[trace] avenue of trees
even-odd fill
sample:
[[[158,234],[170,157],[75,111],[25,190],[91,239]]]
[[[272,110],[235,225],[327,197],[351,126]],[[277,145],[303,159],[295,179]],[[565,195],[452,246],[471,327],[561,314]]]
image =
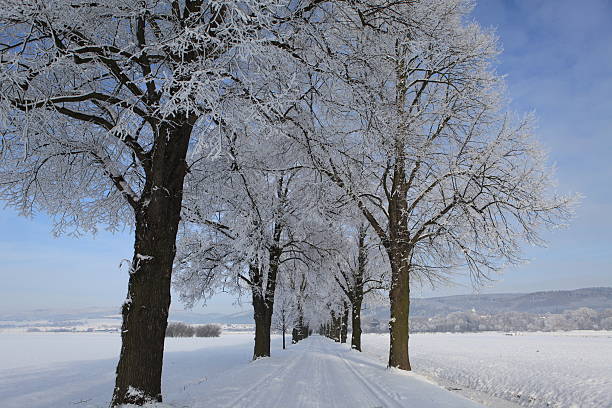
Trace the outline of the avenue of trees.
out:
[[[364,301],[389,301],[390,367],[409,370],[409,315],[411,286],[444,284],[456,273],[468,273],[476,285],[507,265],[521,261],[521,244],[542,244],[541,230],[561,226],[571,218],[575,197],[559,195],[543,149],[534,137],[532,116],[521,117],[508,110],[503,80],[491,66],[499,51],[494,35],[470,20],[471,0],[240,0],[135,0],[70,0],[40,1],[4,0],[0,4],[0,199],[26,217],[39,210],[52,216],[55,234],[78,234],[129,227],[135,234],[126,300],[123,306],[122,344],[111,405],[161,401],[161,375],[172,283],[182,302],[193,305],[221,291],[249,297],[256,325],[253,358],[270,356],[270,331],[277,328],[297,342],[315,331],[346,342],[350,325],[352,349],[361,350],[360,310]]]

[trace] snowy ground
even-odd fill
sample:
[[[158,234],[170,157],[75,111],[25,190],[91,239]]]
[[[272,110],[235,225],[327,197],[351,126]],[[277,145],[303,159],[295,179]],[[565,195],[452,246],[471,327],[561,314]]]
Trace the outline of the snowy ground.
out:
[[[385,370],[388,335],[364,335],[364,353],[360,354],[327,340],[315,336],[285,351],[280,350],[280,337],[273,339],[273,358],[251,362],[253,333],[225,333],[219,338],[167,338],[163,388],[166,403],[173,407],[267,407],[348,407],[352,408],[399,407],[478,407],[476,403],[464,399],[461,394],[496,408],[524,406],[555,408],[612,408],[612,332],[575,332],[571,333],[530,333],[509,337],[501,333],[457,334],[416,334],[411,337],[413,367],[417,373],[428,377],[452,392],[431,384],[418,375]],[[0,333],[0,408],[107,407],[114,380],[114,369],[120,345],[119,335],[107,333]]]
[[[219,338],[207,339],[167,339],[163,388],[166,406],[177,407],[277,408],[298,407],[338,407],[389,408],[409,406],[427,408],[477,408],[479,405],[429,382],[418,375],[386,370],[385,365],[324,338],[314,336],[285,351],[280,350],[280,338],[274,338],[274,357],[249,363],[252,350],[252,334],[226,334]],[[114,357],[119,350],[119,336],[108,334],[22,333],[0,335],[0,358],[3,368],[0,372],[0,406],[4,408],[67,407],[107,407],[113,384]]]
[[[512,337],[501,333],[445,334],[418,334],[411,336],[411,362],[414,370],[450,389],[493,407],[520,406],[539,408],[612,408],[612,331],[576,331],[549,333],[521,333]],[[382,361],[386,361],[388,346],[388,335],[364,334],[364,351]]]
[[[114,383],[114,371],[120,348],[120,338],[118,334],[102,333],[0,333],[0,407],[5,408],[107,407]],[[253,334],[224,334],[218,338],[167,338],[164,371],[164,394],[173,397],[178,396],[195,384],[199,384],[229,368],[246,365],[252,355]]]

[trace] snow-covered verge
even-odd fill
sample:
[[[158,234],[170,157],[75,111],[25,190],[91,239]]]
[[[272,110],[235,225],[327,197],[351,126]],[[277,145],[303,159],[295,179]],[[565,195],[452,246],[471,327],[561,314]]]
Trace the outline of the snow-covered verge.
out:
[[[164,404],[155,404],[156,408],[166,407],[170,408],[274,408],[327,407],[331,408],[374,407],[397,408],[408,406],[424,408],[477,408],[481,406],[467,399],[452,393],[415,374],[386,369],[384,364],[322,337],[314,336],[296,345],[291,345],[286,351],[280,350],[279,337],[273,340],[273,357],[250,362],[253,334],[224,334],[219,338],[195,338],[167,339],[163,382]],[[69,407],[106,408],[113,387],[114,369],[119,343],[118,336],[108,335],[23,333],[20,335],[0,335],[0,362],[12,355],[12,369],[0,369],[0,406],[4,408]],[[98,358],[98,360],[72,361],[80,358]],[[35,357],[39,358],[38,365],[32,367]],[[36,350],[37,355],[25,357]]]
[[[17,408],[108,407],[114,381],[114,373],[121,342],[119,334],[101,333],[0,333],[0,408]],[[225,333],[219,338],[166,338],[163,389],[164,394],[171,399],[181,395],[192,386],[206,381],[233,367],[247,365],[252,355],[253,333]],[[277,350],[278,338],[274,338],[274,345]]]
[[[504,406],[500,399],[522,406],[533,408],[612,408],[612,332],[592,331],[576,331],[571,332],[539,333],[498,333],[494,332],[461,334],[415,334],[411,336],[411,362],[415,372],[425,375],[439,384],[487,405],[497,407]],[[388,346],[388,335],[376,334],[366,334],[363,339],[364,352],[382,361],[386,361]]]

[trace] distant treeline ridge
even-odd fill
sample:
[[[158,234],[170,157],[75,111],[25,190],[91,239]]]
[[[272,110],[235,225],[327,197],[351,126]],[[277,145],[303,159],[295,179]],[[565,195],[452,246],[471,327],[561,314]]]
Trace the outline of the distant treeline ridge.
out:
[[[461,312],[454,312],[445,316],[425,317],[410,317],[410,332],[468,332],[491,331],[557,331],[580,330],[612,330],[612,309],[598,311],[585,307],[574,310],[566,311],[560,314],[537,314],[513,311],[494,314],[480,314],[476,311]],[[388,332],[387,322],[376,319],[372,319],[364,323],[364,332]]]
[[[166,331],[166,337],[219,337],[222,331],[221,326],[216,324],[191,325],[180,322],[172,322],[168,324]]]

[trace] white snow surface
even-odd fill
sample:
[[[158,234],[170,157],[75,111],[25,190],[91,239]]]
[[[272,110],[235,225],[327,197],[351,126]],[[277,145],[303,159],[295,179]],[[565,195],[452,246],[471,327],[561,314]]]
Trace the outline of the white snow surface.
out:
[[[258,408],[319,407],[394,408],[398,407],[445,408],[476,408],[482,406],[446,390],[415,374],[386,369],[384,364],[322,337],[314,336],[283,351],[278,336],[273,339],[273,357],[251,362],[253,334],[225,334],[218,338],[167,339],[164,370],[163,390],[165,401],[157,407],[196,407]],[[4,408],[69,407],[107,408],[113,385],[115,364],[120,342],[119,336],[109,334],[35,333],[0,334],[0,406]],[[24,362],[19,368],[18,360]]]
[[[388,345],[388,335],[367,334],[363,336],[364,353],[360,354],[326,339],[314,336],[297,345],[289,345],[286,351],[281,350],[279,336],[273,337],[272,358],[251,362],[253,333],[224,333],[220,338],[167,338],[163,385],[164,403],[158,407],[348,407],[352,408],[399,407],[429,408],[436,407],[479,407],[479,403],[496,408],[524,407],[569,408],[612,408],[612,332],[577,331],[566,333],[527,333],[510,336],[503,333],[445,334],[416,334],[411,336],[411,360],[415,374],[385,369]],[[70,407],[107,408],[112,391],[115,365],[120,346],[120,336],[112,333],[0,333],[0,408]]]
[[[431,379],[437,383],[486,405],[498,408],[522,406],[533,408],[612,408],[612,331],[574,331],[570,332],[536,333],[443,333],[411,335],[410,342],[411,365],[414,371]],[[362,339],[364,352],[382,362],[387,360],[389,337],[384,334],[365,334]]]

